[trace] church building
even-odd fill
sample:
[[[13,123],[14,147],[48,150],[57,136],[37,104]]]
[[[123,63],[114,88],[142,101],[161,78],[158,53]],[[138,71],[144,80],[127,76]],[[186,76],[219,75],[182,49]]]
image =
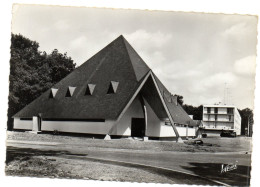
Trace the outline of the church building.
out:
[[[44,93],[13,116],[14,120],[14,129],[40,131],[44,131],[48,132],[55,131],[71,133],[81,133],[93,135],[103,135],[107,137],[145,137],[148,139],[174,139],[181,142],[181,137],[195,137],[195,123],[183,109],[181,105],[177,102],[177,96],[172,95],[148,66],[126,40],[123,36],[120,36],[104,48]]]

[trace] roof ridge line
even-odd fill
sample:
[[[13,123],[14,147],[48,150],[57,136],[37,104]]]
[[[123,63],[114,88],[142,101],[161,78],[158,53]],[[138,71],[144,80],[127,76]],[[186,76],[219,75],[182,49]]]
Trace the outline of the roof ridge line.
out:
[[[124,40],[125,45],[127,43],[133,50],[144,63],[151,71],[151,68],[147,65],[143,59],[132,46],[124,37],[123,35],[122,37]],[[126,48],[127,48],[127,47],[126,46]],[[127,51],[128,51],[128,50],[127,49]]]
[[[131,64],[134,70],[134,71],[135,74],[138,82],[140,79],[140,77],[138,77],[138,72],[136,72],[136,69],[135,64],[136,64],[132,58],[133,58],[133,55],[137,57],[140,61],[141,63],[138,65],[142,65],[142,66],[147,68],[148,69],[147,73],[150,69],[151,71],[151,69],[145,62],[142,58],[133,47],[124,37],[125,36],[120,36],[123,40],[123,42],[127,51],[128,55],[130,59]],[[132,55],[132,56],[130,55],[131,53]],[[146,74],[142,75],[145,76],[145,75]]]
[[[84,88],[85,90],[85,88],[91,81],[91,80],[95,74],[98,69],[103,63],[108,54],[107,52],[99,62],[95,68],[95,71],[93,71],[86,81],[86,83],[82,86],[81,86],[80,90],[78,90],[76,97],[80,96],[79,95],[79,93],[81,93]],[[100,49],[99,53],[101,51]]]
[[[137,84],[134,92],[135,94],[141,84],[143,83],[144,79],[146,79],[146,76],[150,76],[147,74],[151,74],[152,72],[152,70],[149,70],[145,75],[139,82],[139,84]],[[127,104],[131,99],[131,96],[126,102],[126,104],[124,106],[127,105]],[[125,108],[123,107],[121,111]],[[120,113],[118,116],[119,118]]]
[[[126,40],[123,36],[123,35],[118,36],[121,37],[122,37],[123,41],[123,44],[127,53],[128,57],[130,61],[130,63],[135,75],[136,81],[138,81],[137,75],[133,66],[133,64],[131,58],[129,54],[129,51],[128,50],[125,42]]]

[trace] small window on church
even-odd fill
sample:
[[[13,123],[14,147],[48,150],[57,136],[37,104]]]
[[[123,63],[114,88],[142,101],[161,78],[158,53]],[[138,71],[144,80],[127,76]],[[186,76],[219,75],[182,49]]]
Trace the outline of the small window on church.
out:
[[[59,89],[53,88],[52,87],[49,94],[49,98],[54,98],[58,90]]]
[[[50,91],[49,98],[54,98],[52,91]]]
[[[71,87],[69,86],[66,93],[65,97],[72,97],[73,94],[76,88],[77,87]]]
[[[112,81],[111,80],[108,91],[107,90],[107,94],[111,94],[116,93],[119,83],[120,82]]]
[[[93,95],[94,89],[96,85],[94,84],[88,84],[86,88],[85,96],[86,95]]]

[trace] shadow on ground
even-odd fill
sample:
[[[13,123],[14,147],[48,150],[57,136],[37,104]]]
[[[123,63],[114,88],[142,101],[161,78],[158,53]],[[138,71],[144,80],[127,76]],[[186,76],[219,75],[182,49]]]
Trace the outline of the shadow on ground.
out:
[[[73,154],[67,151],[59,151],[47,150],[43,150],[28,148],[18,148],[10,146],[8,146],[6,150],[6,164],[7,164],[12,161],[18,158],[22,157],[26,157],[28,158],[34,156],[52,156],[67,155],[84,156],[88,156],[85,154]]]
[[[178,172],[172,170],[168,170],[151,166],[147,166],[133,163],[127,163],[115,161],[103,160],[95,158],[91,158],[87,157],[87,154],[73,154],[67,151],[63,151],[43,150],[27,148],[19,148],[8,146],[7,148],[6,161],[6,165],[12,161],[17,161],[20,163],[24,161],[31,160],[35,156],[47,156],[45,157],[52,156],[59,157],[73,160],[77,159],[101,163],[106,164],[116,165],[130,168],[134,168],[147,171],[152,173],[166,177],[171,181],[178,184],[213,185],[218,185],[218,183],[200,177]],[[61,176],[66,178],[67,176],[60,175],[56,176],[55,174],[58,170],[57,166],[45,161],[37,160],[37,162],[34,162],[36,169],[39,163],[39,169],[42,170],[41,167],[48,166],[48,172],[40,171],[33,171],[35,173],[31,174],[32,171],[27,169],[27,167],[20,171],[8,171],[9,175],[22,176],[28,176],[29,174],[38,177],[42,177],[42,175],[46,176],[52,176],[57,177]],[[68,176],[71,178],[76,178],[71,175]],[[23,167],[24,163],[21,167]]]
[[[147,166],[131,163],[126,163],[114,161],[108,161],[95,158],[90,158],[85,154],[74,154],[68,151],[63,151],[43,150],[28,148],[19,148],[8,146],[6,153],[6,164],[8,165],[11,161],[16,160],[21,161],[28,160],[34,156],[52,156],[61,157],[74,160],[75,159],[88,160],[101,163],[108,164],[117,165],[126,167],[130,167],[139,169],[164,176],[174,181],[179,184],[185,184],[216,185],[220,185],[212,181],[205,179],[206,178],[218,181],[234,186],[250,186],[250,175],[251,167],[241,165],[237,165],[237,169],[221,173],[221,167],[222,163],[194,163],[196,162],[189,163],[189,166],[180,166],[185,170],[205,178],[185,174],[170,170],[166,170],[164,169],[151,166]],[[57,172],[56,169],[50,172]],[[41,175],[41,173],[38,174]]]
[[[217,180],[230,185],[235,186],[249,186],[250,184],[250,176],[251,166],[237,165],[237,169],[234,169],[234,170],[221,173],[221,171],[222,163],[190,163],[189,162],[190,166],[180,166],[184,169],[192,172],[197,175],[201,176],[215,180]]]

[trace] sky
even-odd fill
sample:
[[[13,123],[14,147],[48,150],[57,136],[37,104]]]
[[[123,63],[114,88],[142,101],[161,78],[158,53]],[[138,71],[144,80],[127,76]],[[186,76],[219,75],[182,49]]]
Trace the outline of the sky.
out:
[[[225,101],[242,109],[247,107],[253,109],[254,101],[255,74],[257,31],[257,16],[230,14],[215,14],[159,11],[91,8],[30,5],[13,5],[12,30],[14,34],[21,34],[30,39],[39,42],[40,50],[49,53],[55,48],[71,57],[78,66],[84,62],[120,35],[124,36],[146,63],[159,78],[172,94],[183,95],[185,104],[197,106],[203,104],[213,104]]]

